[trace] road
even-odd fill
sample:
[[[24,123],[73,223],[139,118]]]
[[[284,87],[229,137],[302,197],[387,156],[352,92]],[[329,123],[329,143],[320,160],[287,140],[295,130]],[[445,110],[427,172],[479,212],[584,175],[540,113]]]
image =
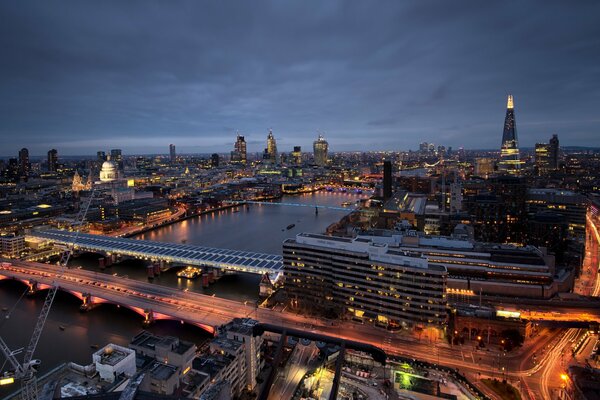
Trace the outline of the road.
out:
[[[99,303],[110,302],[131,308],[143,315],[145,310],[151,310],[155,319],[175,319],[199,326],[213,332],[215,327],[225,323],[236,317],[250,317],[265,323],[302,329],[312,332],[370,344],[380,347],[389,354],[414,358],[457,368],[463,373],[475,377],[481,372],[491,375],[502,373],[517,378],[527,378],[536,392],[551,372],[534,376],[553,360],[549,352],[536,367],[529,362],[532,351],[515,351],[505,355],[492,348],[482,350],[470,345],[452,346],[440,340],[427,339],[423,340],[402,334],[397,334],[368,325],[364,325],[348,321],[332,321],[302,316],[297,314],[261,308],[234,301],[116,276],[78,269],[69,269],[58,275],[57,267],[53,265],[11,260],[12,265],[0,264],[0,275],[25,281],[33,279],[44,285],[58,284],[62,289],[77,294],[88,293]],[[543,347],[560,340],[559,344],[566,346],[565,339],[557,339],[558,329],[532,341],[529,346]]]
[[[309,344],[311,345],[305,346],[300,344],[296,345],[285,367],[277,377],[274,382],[269,394],[269,400],[286,399],[290,399],[295,391],[296,387],[304,376],[311,368],[312,362],[318,354],[318,349],[314,343]]]

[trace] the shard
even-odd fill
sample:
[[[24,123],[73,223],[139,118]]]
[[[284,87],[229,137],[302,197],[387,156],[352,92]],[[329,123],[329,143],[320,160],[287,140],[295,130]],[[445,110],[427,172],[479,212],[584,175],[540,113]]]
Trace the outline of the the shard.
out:
[[[514,106],[513,95],[508,96],[506,115],[504,124],[499,167],[500,171],[516,175],[519,173],[521,164],[519,152],[514,110]]]

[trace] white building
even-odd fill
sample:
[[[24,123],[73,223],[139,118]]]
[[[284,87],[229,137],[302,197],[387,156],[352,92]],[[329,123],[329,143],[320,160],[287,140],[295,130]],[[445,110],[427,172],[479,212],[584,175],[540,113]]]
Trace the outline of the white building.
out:
[[[121,374],[130,377],[136,373],[136,360],[135,351],[131,349],[114,344],[108,344],[103,348],[94,353],[92,357],[96,370],[99,374],[102,380],[110,382],[114,382],[117,376]]]

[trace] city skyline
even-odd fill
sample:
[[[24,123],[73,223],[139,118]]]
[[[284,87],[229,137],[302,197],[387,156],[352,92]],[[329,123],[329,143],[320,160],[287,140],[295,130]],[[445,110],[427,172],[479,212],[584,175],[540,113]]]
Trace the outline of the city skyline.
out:
[[[63,155],[92,154],[106,142],[129,153],[164,153],[169,143],[176,143],[182,154],[229,152],[237,130],[246,137],[249,152],[261,151],[268,127],[272,127],[280,148],[310,147],[318,130],[324,132],[333,151],[415,149],[422,140],[459,148],[498,149],[506,95],[511,92],[517,101],[521,147],[531,147],[555,133],[569,146],[596,146],[599,121],[594,113],[598,98],[598,48],[597,5],[573,7],[555,2],[535,11],[536,19],[529,19],[531,5],[522,5],[516,14],[510,4],[482,5],[477,3],[460,9],[436,1],[412,6],[394,5],[378,9],[342,3],[294,6],[230,4],[174,7],[79,3],[70,6],[70,13],[59,12],[61,7],[1,5],[6,20],[0,29],[7,60],[0,68],[3,91],[0,135],[6,155],[15,154],[22,146],[41,156],[54,147]],[[154,25],[177,26],[157,34]],[[369,149],[360,143],[368,135]],[[135,21],[125,17],[136,12]]]

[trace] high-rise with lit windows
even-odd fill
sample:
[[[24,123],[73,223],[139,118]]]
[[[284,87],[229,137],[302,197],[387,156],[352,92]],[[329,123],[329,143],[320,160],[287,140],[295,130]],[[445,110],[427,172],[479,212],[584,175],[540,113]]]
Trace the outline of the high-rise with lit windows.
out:
[[[521,165],[514,111],[514,104],[513,95],[508,95],[507,107],[504,125],[499,166],[500,171],[513,175],[519,175]]]
[[[317,166],[324,166],[327,164],[328,154],[328,142],[324,139],[322,135],[319,135],[318,139],[313,143],[314,161]]]

